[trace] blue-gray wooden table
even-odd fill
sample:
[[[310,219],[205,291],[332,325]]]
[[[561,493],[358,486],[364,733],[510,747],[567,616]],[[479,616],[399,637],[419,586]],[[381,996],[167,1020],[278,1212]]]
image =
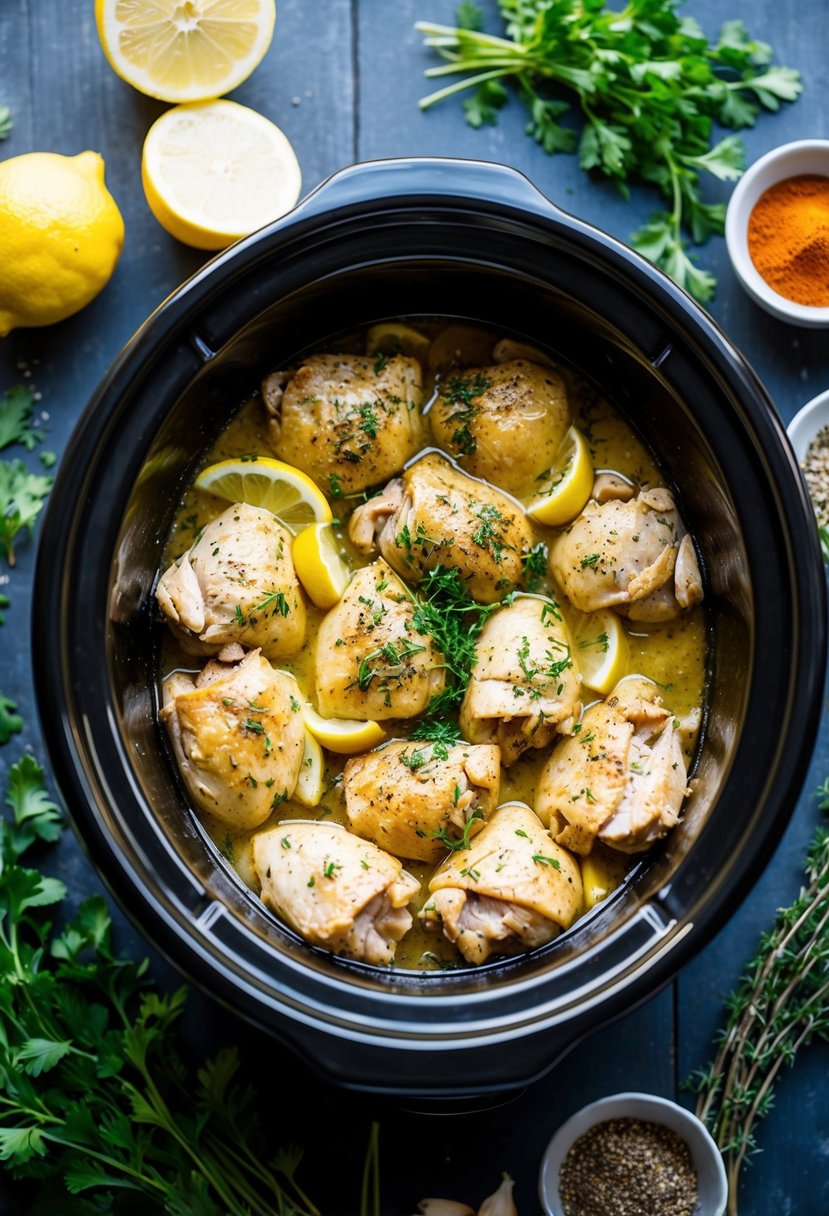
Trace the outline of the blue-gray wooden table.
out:
[[[423,1194],[444,1194],[476,1204],[497,1184],[501,1169],[514,1175],[520,1216],[537,1213],[536,1172],[545,1144],[558,1125],[585,1102],[618,1090],[643,1089],[692,1103],[681,1082],[708,1059],[725,997],[772,917],[799,889],[803,854],[820,815],[813,790],[829,772],[829,729],[824,725],[795,815],[763,877],[739,911],[670,987],[581,1045],[545,1079],[510,1106],[484,1114],[431,1121],[374,1101],[328,1090],[282,1049],[197,993],[190,999],[187,1033],[201,1051],[235,1041],[245,1042],[269,1111],[276,1112],[273,1136],[297,1140],[307,1147],[306,1187],[331,1216],[350,1216],[357,1211],[358,1180],[369,1121],[380,1117],[384,1213],[410,1213]],[[0,392],[21,379],[36,386],[49,446],[60,454],[85,403],[111,360],[149,312],[207,257],[176,243],[155,223],[140,185],[140,149],[149,124],[166,108],[129,89],[108,68],[95,34],[94,0],[0,0],[0,103],[11,107],[15,126],[0,158],[35,150],[75,154],[92,147],[105,156],[108,183],[126,219],[126,246],[112,281],[96,301],[76,317],[49,329],[17,331],[0,343]],[[415,103],[428,89],[421,72],[433,62],[413,27],[418,18],[452,23],[456,0],[279,0],[276,39],[263,64],[233,96],[282,126],[297,150],[306,192],[338,168],[358,160],[421,154],[457,155],[505,162],[522,170],[559,205],[623,239],[644,220],[657,201],[643,191],[625,203],[607,183],[587,178],[571,156],[548,157],[523,134],[524,114],[513,100],[496,126],[475,131],[466,126],[457,100],[421,115]],[[764,1152],[745,1175],[739,1208],[743,1216],[825,1216],[829,1211],[829,1047],[813,1046],[782,1079],[775,1106],[759,1132]],[[829,137],[829,98],[825,87],[829,29],[828,0],[688,0],[681,8],[712,34],[723,20],[742,18],[755,36],[774,43],[779,60],[802,70],[803,98],[744,134],[750,160],[792,138]],[[748,301],[730,271],[723,242],[717,238],[702,250],[702,262],[717,273],[720,285],[711,313],[752,362],[785,420],[829,383],[829,346],[825,332],[795,329],[775,321]],[[17,566],[0,589],[13,600],[0,634],[0,688],[20,705],[26,729],[0,751],[0,778],[26,747],[45,760],[34,702],[29,652],[39,641],[28,634],[34,544],[21,544]],[[101,888],[95,873],[68,831],[49,860],[76,899]],[[24,1216],[29,1197],[0,1177],[0,1212]],[[118,917],[118,940],[125,951],[149,951],[134,929]],[[154,972],[165,985],[177,980],[169,965],[152,953]],[[489,30],[501,32],[495,0],[484,0]],[[729,188],[713,182],[709,197],[726,197]]]

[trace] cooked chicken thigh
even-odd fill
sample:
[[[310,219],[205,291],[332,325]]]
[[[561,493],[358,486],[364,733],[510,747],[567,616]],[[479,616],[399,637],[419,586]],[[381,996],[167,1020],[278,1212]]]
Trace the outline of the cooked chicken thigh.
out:
[[[531,492],[539,475],[551,466],[570,423],[570,413],[565,384],[557,372],[521,357],[494,365],[475,368],[447,376],[429,415],[435,440],[473,475],[487,479],[505,490],[519,495]]]
[[[424,711],[432,697],[443,690],[445,683],[444,657],[435,647],[430,637],[420,633],[413,626],[414,605],[411,595],[383,559],[357,571],[339,603],[326,615],[319,628],[315,660],[316,686],[319,712],[324,716],[357,720],[370,719],[411,718]]]
[[[421,885],[402,868],[401,862],[369,842],[359,839],[338,825],[287,820],[275,828],[255,835],[253,842],[253,860],[261,885],[261,899],[297,930],[307,941],[342,955],[375,964],[386,965],[393,961],[396,945],[413,924],[407,906]]]
[[[339,354],[310,356],[285,384],[286,374],[279,371],[266,379],[261,389],[270,418],[267,430],[275,455],[310,474],[329,494],[350,493],[375,485],[396,474],[423,444],[422,397],[422,374],[419,362],[412,358],[395,356],[388,359]]]
[[[667,621],[702,599],[702,583],[693,543],[686,533],[670,491],[662,487],[642,491],[628,500],[610,499],[600,504],[591,500],[573,524],[555,541],[550,554],[550,570],[574,606],[585,613],[612,607],[634,621]]]
[[[559,843],[580,854],[589,854],[596,838],[624,853],[642,852],[678,822],[686,789],[686,772],[680,740],[680,728],[672,713],[662,705],[656,685],[643,679],[629,678],[619,683],[607,700],[586,711],[579,730],[557,746],[543,771],[537,788],[536,811]]]
[[[553,601],[533,596],[519,596],[512,604],[495,612],[487,621],[477,641],[475,665],[460,709],[460,725],[464,737],[474,742],[499,744],[503,766],[511,766],[526,750],[546,747],[558,732],[567,733],[581,711],[580,682],[567,629]]]
[[[467,840],[479,830],[496,805],[501,778],[498,747],[461,744],[447,748],[423,742],[393,742],[380,749],[349,760],[344,769],[343,787],[350,827],[358,835],[372,841],[396,856],[436,862],[445,854],[448,842],[460,840],[468,824]]]
[[[204,528],[188,551],[163,573],[156,590],[157,601],[184,648],[194,654],[212,654],[233,642],[260,649],[271,660],[296,654],[305,643],[306,611],[291,555],[291,535],[270,511],[237,503]]]
[[[160,715],[167,728],[183,780],[196,806],[237,830],[252,830],[265,822],[274,806],[292,796],[302,764],[305,730],[300,709],[301,693],[294,677],[274,670],[257,649],[233,666],[211,660],[196,679],[179,672],[165,680],[163,689],[164,705]]]
[[[431,452],[406,469],[401,480],[387,486],[380,503],[368,502],[353,513],[349,527],[350,538],[368,554],[377,543],[387,562],[406,579],[420,580],[428,570],[438,567],[457,568],[472,597],[480,603],[496,602],[517,585],[522,575],[522,554],[532,546],[532,534],[521,506],[491,487],[464,475],[442,456]]]
[[[535,814],[523,803],[513,802],[500,806],[467,849],[451,853],[429,884],[430,897],[420,916],[425,923],[440,923],[447,938],[456,945],[469,963],[482,963],[492,954],[510,954],[543,945],[572,923],[582,906],[582,884],[578,862],[564,849],[555,844]]]

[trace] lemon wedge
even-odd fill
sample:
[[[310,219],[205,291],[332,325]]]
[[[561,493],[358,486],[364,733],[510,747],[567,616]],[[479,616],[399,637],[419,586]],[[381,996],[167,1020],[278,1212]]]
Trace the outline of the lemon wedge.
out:
[[[155,121],[145,139],[142,157],[142,181],[147,201],[158,222],[175,238],[199,249],[218,250],[282,216],[295,204],[300,193],[301,171],[290,141],[277,126],[253,110],[225,99],[174,107]]]
[[[271,42],[275,23],[275,0],[185,0],[96,0],[95,12],[99,41],[112,68],[120,78],[148,96],[169,102],[185,102],[217,97],[236,88],[250,75],[263,58]]]
[[[195,488],[212,494],[233,503],[241,502],[270,511],[295,534],[310,523],[330,523],[333,518],[330,506],[321,491],[307,475],[292,466],[268,457],[257,456],[243,459],[229,459],[209,466],[200,473],[194,483]]]
[[[305,590],[314,604],[321,609],[329,609],[339,602],[350,580],[351,573],[339,552],[332,524],[328,523],[316,523],[307,527],[295,537],[292,548],[292,555],[297,575]]]
[[[590,497],[594,478],[592,461],[585,437],[576,427],[570,427],[561,444],[554,464],[539,494],[526,508],[527,514],[530,518],[543,525],[557,527],[569,522],[578,515]]]
[[[606,695],[626,673],[629,661],[628,641],[618,616],[609,610],[586,614],[579,614],[573,629],[574,657],[584,685],[595,692]]]
[[[316,807],[321,801],[324,788],[324,760],[322,750],[315,737],[306,729],[302,764],[299,777],[292,796],[294,800],[307,807]]]
[[[339,754],[352,755],[366,751],[382,742],[386,737],[385,731],[375,721],[355,721],[340,719],[326,719],[319,715],[307,702],[302,709],[303,717],[308,730],[326,749]]]
[[[367,331],[366,350],[368,355],[380,353],[388,355],[401,354],[425,361],[429,353],[430,340],[425,334],[405,324],[393,322],[375,324]]]

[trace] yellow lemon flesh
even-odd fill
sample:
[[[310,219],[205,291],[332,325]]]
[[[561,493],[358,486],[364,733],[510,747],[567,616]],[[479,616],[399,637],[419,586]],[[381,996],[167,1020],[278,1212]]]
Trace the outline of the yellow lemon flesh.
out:
[[[107,60],[120,78],[146,95],[168,102],[198,101],[230,92],[251,75],[271,44],[275,20],[275,0],[163,0],[96,0],[95,10],[98,35]]]
[[[309,597],[318,608],[329,609],[339,602],[350,580],[351,574],[339,552],[333,526],[328,523],[317,523],[306,528],[296,536],[291,550],[297,575]]]
[[[366,340],[366,351],[367,355],[380,354],[388,356],[399,354],[415,358],[425,363],[431,342],[428,336],[405,324],[394,322],[378,323],[368,329]]]
[[[556,461],[537,496],[527,507],[527,515],[540,524],[553,527],[561,526],[573,520],[581,511],[590,497],[594,478],[591,456],[584,435],[575,427],[570,427],[561,444]]]
[[[294,800],[307,807],[316,807],[321,802],[324,786],[324,760],[322,750],[315,737],[306,728],[303,758],[299,777],[293,795]]]
[[[291,144],[279,128],[255,111],[225,99],[174,107],[162,115],[149,130],[142,150],[142,181],[147,201],[157,220],[173,237],[191,246],[208,250],[219,250],[282,216],[298,201],[301,185],[301,171]]]
[[[330,751],[340,754],[350,755],[364,752],[384,741],[386,737],[385,731],[375,721],[355,721],[340,719],[327,719],[320,716],[307,702],[302,709],[303,717],[307,728],[320,743]]]
[[[197,477],[194,484],[195,488],[234,503],[239,502],[269,510],[294,533],[313,522],[330,523],[333,518],[330,506],[322,493],[310,478],[294,467],[271,458],[258,456],[244,459],[229,459],[207,467]]]
[[[584,685],[591,690],[606,696],[625,674],[628,666],[628,641],[619,617],[613,611],[607,610],[588,614],[578,614],[573,630],[574,657]]]
[[[117,205],[104,184],[105,163],[99,154],[88,150],[73,158],[51,153],[30,153],[0,162],[0,338],[19,326],[43,326],[57,322],[81,310],[99,293],[111,277],[124,243],[124,224]]]

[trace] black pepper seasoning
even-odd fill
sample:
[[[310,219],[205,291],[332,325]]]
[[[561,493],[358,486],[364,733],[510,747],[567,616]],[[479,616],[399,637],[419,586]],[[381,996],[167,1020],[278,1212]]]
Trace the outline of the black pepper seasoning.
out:
[[[692,1216],[697,1209],[698,1189],[697,1176],[687,1143],[674,1131],[658,1123],[623,1118],[600,1122],[575,1141],[562,1162],[559,1178],[559,1194],[565,1216]]]

